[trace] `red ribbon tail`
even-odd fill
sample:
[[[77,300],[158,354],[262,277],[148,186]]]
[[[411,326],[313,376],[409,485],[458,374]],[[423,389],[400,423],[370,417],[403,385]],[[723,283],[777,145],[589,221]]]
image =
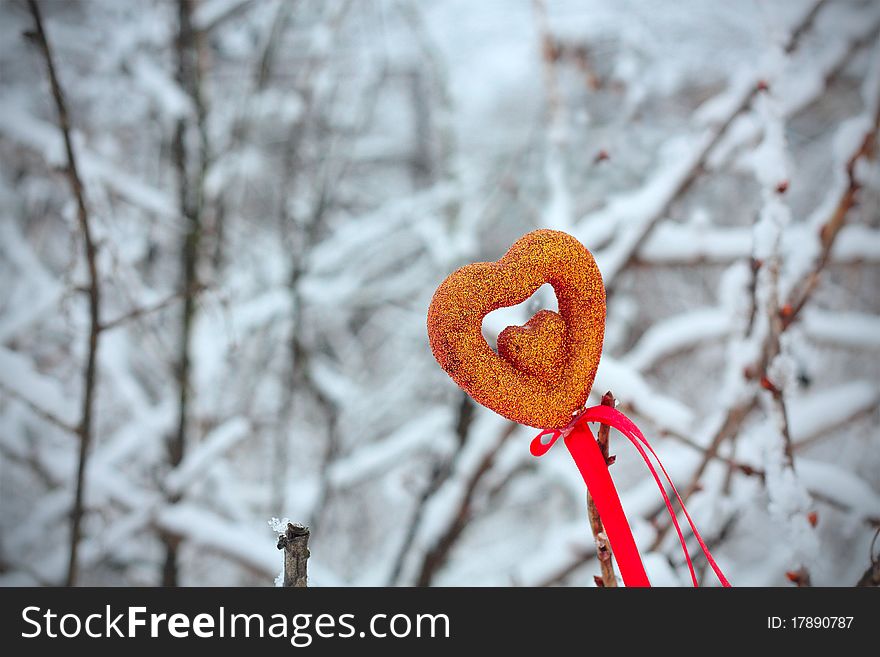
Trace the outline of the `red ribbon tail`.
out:
[[[602,521],[604,529],[619,567],[623,581],[627,587],[649,587],[650,583],[628,522],[605,460],[591,432],[585,423],[579,423],[564,440],[565,444],[576,464],[591,494]]]

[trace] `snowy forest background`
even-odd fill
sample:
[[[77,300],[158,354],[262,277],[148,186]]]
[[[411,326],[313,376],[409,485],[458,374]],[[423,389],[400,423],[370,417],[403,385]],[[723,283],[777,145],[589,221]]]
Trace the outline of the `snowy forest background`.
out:
[[[727,2],[379,0],[40,1],[45,42],[26,0],[3,0],[0,17],[0,584],[271,585],[282,565],[269,518],[288,518],[311,526],[311,585],[592,585],[599,569],[586,516],[584,484],[562,448],[535,460],[527,449],[535,430],[513,425],[470,401],[436,364],[428,346],[424,319],[432,292],[449,272],[468,261],[497,259],[516,238],[538,226],[568,230],[596,254],[609,294],[607,337],[592,401],[610,389],[653,441],[733,585],[846,585],[880,582],[874,537],[880,524],[880,298],[880,170],[875,159],[880,111],[880,3],[869,0]],[[613,473],[654,584],[688,585],[687,571],[656,487],[632,447],[612,435]],[[546,285],[527,303],[486,317],[486,338],[556,302]],[[74,173],[59,120],[59,103],[66,107]],[[59,88],[50,87],[46,54],[52,57]]]

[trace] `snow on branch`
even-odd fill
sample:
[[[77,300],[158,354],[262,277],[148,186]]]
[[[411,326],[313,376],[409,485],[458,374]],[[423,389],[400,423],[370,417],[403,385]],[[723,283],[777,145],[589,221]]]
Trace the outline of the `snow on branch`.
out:
[[[796,449],[821,438],[826,437],[838,428],[855,418],[870,412],[880,404],[880,391],[875,384],[865,380],[855,380],[832,387],[813,391],[805,395],[789,397],[789,419],[793,441]]]
[[[815,309],[807,309],[803,314],[801,326],[808,337],[816,341],[834,345],[856,349],[880,350],[880,317],[864,313],[854,312],[830,311]]]
[[[689,433],[695,420],[692,410],[677,400],[656,391],[647,383],[634,367],[616,360],[606,355],[601,359],[594,385],[595,390],[614,390],[621,405],[646,418],[659,428],[685,434]]]
[[[798,475],[811,491],[825,499],[837,504],[873,523],[880,524],[880,497],[868,483],[854,474],[834,464],[802,458],[798,460]]]
[[[442,443],[447,435],[452,415],[447,408],[438,408],[410,421],[388,436],[374,443],[361,447],[348,456],[339,459],[330,465],[328,476],[331,485],[336,488],[344,488],[353,486],[389,468],[402,463],[415,452],[427,446],[438,447],[438,440]]]
[[[726,264],[750,257],[752,248],[752,228],[743,226],[696,226],[666,221],[657,227],[639,249],[635,262],[642,265]],[[849,225],[842,228],[831,250],[831,264],[880,263],[880,231],[863,225]],[[796,223],[789,227],[782,236],[782,251],[791,252],[795,245],[803,244],[812,235],[812,227]]]
[[[203,471],[207,468],[219,457],[227,452],[244,439],[249,433],[251,429],[250,424],[246,418],[236,417],[225,422],[208,433],[196,447],[185,455],[181,463],[166,476],[165,482],[167,490],[172,494],[179,494]]]
[[[688,348],[692,348],[707,340],[714,340],[727,335],[731,325],[730,318],[726,312],[717,308],[705,308],[684,312],[656,323],[647,330],[622,360],[639,372],[645,372],[662,359]]]

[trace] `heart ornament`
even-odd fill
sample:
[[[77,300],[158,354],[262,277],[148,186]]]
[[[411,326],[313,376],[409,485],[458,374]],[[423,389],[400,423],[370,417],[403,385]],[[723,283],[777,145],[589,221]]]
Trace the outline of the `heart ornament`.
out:
[[[563,428],[586,403],[600,359],[605,325],[605,291],[600,272],[591,253],[573,237],[560,231],[542,229],[527,234],[514,243],[503,257],[495,262],[469,264],[453,272],[437,289],[429,307],[427,325],[431,348],[439,364],[474,400],[513,421],[541,429]],[[544,282],[553,286],[558,302],[558,313],[542,309],[524,325],[507,327],[498,336],[498,352],[493,351],[482,335],[482,319],[491,311],[526,301]]]

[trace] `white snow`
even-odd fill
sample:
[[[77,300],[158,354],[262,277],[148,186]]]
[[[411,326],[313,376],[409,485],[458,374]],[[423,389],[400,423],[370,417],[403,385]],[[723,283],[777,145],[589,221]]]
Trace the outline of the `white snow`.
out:
[[[290,522],[290,519],[286,517],[282,518],[272,517],[268,522],[269,527],[276,533],[282,533],[286,530],[287,526]]]

